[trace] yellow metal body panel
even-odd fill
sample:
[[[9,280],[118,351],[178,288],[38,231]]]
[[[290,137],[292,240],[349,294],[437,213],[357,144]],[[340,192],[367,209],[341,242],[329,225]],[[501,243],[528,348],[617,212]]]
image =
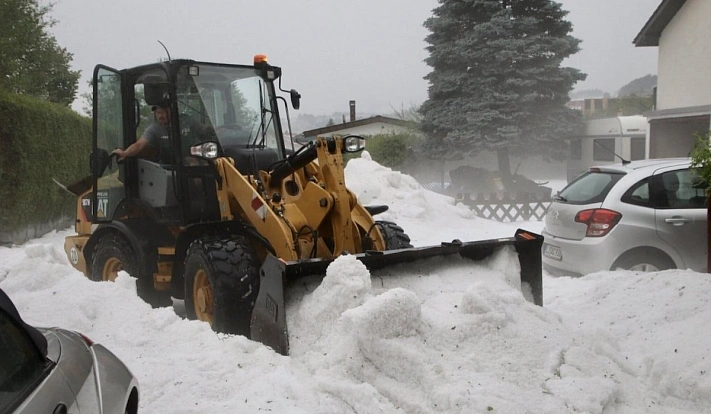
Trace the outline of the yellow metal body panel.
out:
[[[330,150],[325,139],[318,138],[316,143],[317,149],[317,158],[305,167],[294,172],[279,182],[272,183],[269,173],[261,171],[259,177],[241,175],[231,158],[222,158],[215,161],[217,169],[222,178],[217,190],[222,219],[231,220],[240,217],[253,225],[260,234],[270,242],[279,258],[290,261],[314,257],[329,258],[345,253],[361,253],[363,249],[362,235],[367,234],[375,250],[385,250],[385,242],[371,215],[359,204],[355,195],[345,187],[344,162],[340,149]],[[336,148],[340,148],[341,140],[336,138]]]
[[[285,260],[295,260],[299,258],[294,242],[291,236],[291,231],[284,221],[279,218],[273,208],[269,208],[270,204],[258,193],[256,188],[248,181],[248,177],[242,175],[234,165],[232,159],[220,158],[215,161],[219,173],[222,177],[222,185],[217,190],[221,214],[223,220],[231,220],[236,215],[240,215],[253,225],[262,236],[269,240],[279,257]],[[255,209],[257,205],[265,207],[262,213]],[[253,181],[253,177],[249,177]]]
[[[87,265],[83,253],[83,249],[89,238],[89,233],[84,235],[79,235],[69,236],[65,238],[64,248],[68,258],[73,267],[81,272],[88,277],[88,272]]]

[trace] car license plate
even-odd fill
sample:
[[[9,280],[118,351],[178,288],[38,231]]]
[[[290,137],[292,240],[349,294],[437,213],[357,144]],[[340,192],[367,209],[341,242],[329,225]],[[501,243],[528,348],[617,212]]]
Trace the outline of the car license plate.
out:
[[[544,256],[545,256],[552,259],[560,261],[562,260],[562,252],[560,248],[560,247],[555,246],[547,244],[544,244],[544,248],[543,252]]]

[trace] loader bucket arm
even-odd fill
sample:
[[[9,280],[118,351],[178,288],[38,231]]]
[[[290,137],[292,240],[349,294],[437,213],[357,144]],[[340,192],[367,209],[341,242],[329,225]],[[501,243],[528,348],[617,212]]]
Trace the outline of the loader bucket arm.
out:
[[[520,274],[522,290],[527,298],[537,305],[542,306],[543,301],[542,288],[542,270],[541,249],[543,241],[542,236],[519,229],[513,237],[470,242],[455,241],[434,246],[393,250],[381,252],[371,251],[356,255],[357,259],[364,263],[369,270],[373,270],[400,263],[405,263],[433,257],[457,254],[465,258],[477,261],[491,256],[495,251],[512,245],[517,252],[521,269]],[[269,255],[261,269],[260,290],[253,310],[251,322],[251,339],[271,347],[280,354],[288,355],[289,349],[285,310],[285,285],[302,277],[313,275],[325,275],[326,269],[333,259],[313,259],[305,261],[286,262]]]

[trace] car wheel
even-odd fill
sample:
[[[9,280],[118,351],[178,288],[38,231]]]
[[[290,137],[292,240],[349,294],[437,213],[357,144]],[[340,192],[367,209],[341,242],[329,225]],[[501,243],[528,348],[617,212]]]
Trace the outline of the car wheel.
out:
[[[408,236],[400,226],[392,222],[384,221],[377,221],[376,224],[379,228],[384,238],[386,250],[392,250],[413,247]]]
[[[188,318],[209,322],[214,331],[250,336],[250,322],[252,310],[259,290],[259,272],[260,266],[255,252],[245,237],[231,237],[220,239],[197,239],[189,247],[186,258],[184,279],[185,283],[185,307]]]
[[[674,269],[676,267],[673,261],[664,253],[660,251],[634,251],[624,255],[613,265],[612,270],[618,269],[622,269],[643,272],[653,272],[670,269]]]
[[[104,236],[98,241],[93,255],[90,272],[90,278],[95,281],[115,281],[119,271],[125,271],[136,279],[137,295],[154,307],[168,306],[172,304],[169,292],[157,291],[153,286],[153,277],[142,270],[142,266],[137,260],[132,248],[126,240],[117,234],[109,234]]]

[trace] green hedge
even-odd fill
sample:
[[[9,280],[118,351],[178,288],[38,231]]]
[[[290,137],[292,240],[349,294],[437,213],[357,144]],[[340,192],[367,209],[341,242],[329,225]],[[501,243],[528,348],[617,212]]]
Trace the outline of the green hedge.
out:
[[[91,147],[91,119],[79,115],[70,109],[44,100],[0,91],[0,232],[10,232],[40,223],[44,223],[75,216],[76,198],[59,188],[51,179],[68,184],[89,174],[88,157]]]

